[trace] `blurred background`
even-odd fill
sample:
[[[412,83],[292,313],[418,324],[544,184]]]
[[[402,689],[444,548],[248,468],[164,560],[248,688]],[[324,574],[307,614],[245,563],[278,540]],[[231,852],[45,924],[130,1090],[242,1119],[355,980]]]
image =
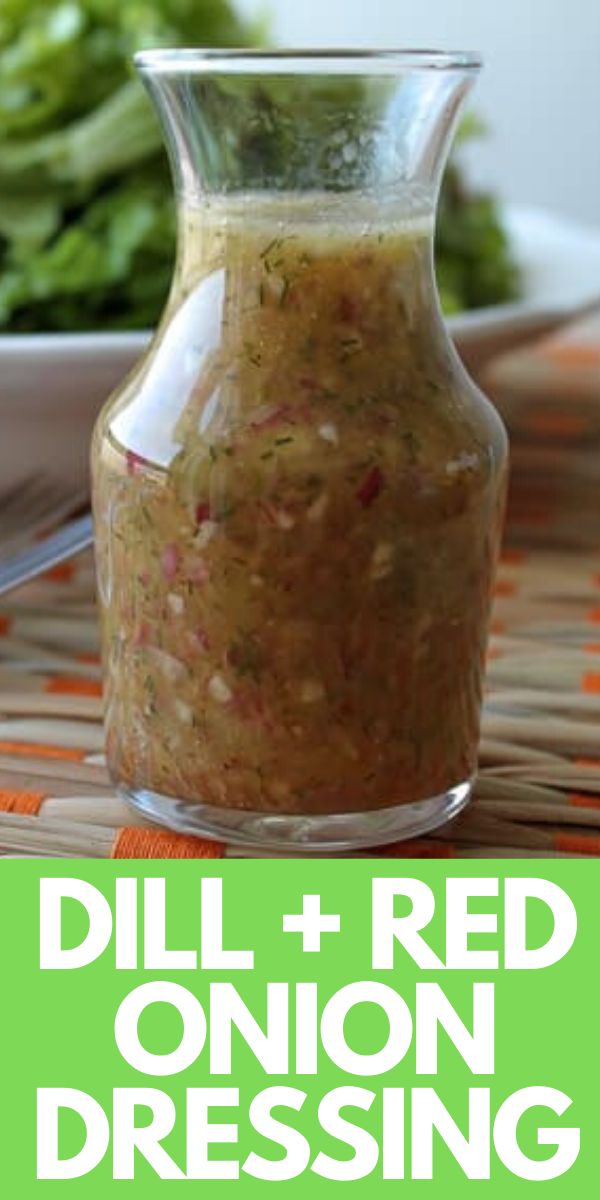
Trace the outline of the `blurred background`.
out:
[[[470,167],[478,181],[494,187],[506,200],[541,205],[588,222],[600,222],[600,6],[597,0],[345,0],[272,0],[267,7],[259,0],[240,0],[240,10],[252,15],[265,11],[272,13],[274,34],[281,43],[301,45],[412,46],[479,50],[483,55],[485,68],[472,101],[490,129],[489,137],[470,154]]]

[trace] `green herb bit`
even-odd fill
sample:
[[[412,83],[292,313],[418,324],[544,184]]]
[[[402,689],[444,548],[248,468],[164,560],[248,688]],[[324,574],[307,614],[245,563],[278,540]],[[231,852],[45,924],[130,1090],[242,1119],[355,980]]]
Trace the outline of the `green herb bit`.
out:
[[[144,680],[144,689],[147,695],[147,704],[146,709],[148,714],[152,716],[156,715],[156,687],[155,682],[151,676],[147,675]]]
[[[262,261],[266,260],[270,256],[271,252],[277,248],[281,241],[282,240],[278,238],[274,238],[261,252],[259,256]]]
[[[260,354],[251,343],[245,343],[245,350],[249,362],[256,367],[260,367],[262,364],[262,358]]]
[[[264,653],[255,636],[251,633],[243,633],[231,644],[228,654],[228,659],[240,677],[249,676],[257,681],[265,665]]]
[[[417,437],[413,431],[406,431],[401,435],[406,446],[410,465],[416,465],[418,458],[418,453],[419,445]]]
[[[267,245],[259,255],[260,259],[264,261],[268,259],[275,250],[280,250],[287,241],[295,240],[297,235],[293,234],[290,234],[283,237],[276,237]]]
[[[275,439],[275,445],[279,447],[292,443],[294,440],[293,436],[282,436],[284,437],[279,437]]]

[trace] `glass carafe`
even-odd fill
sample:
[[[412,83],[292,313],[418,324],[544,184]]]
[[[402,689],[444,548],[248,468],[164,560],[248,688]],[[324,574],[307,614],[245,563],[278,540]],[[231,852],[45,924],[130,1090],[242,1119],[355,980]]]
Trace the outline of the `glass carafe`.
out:
[[[108,764],[120,792],[149,817],[174,828],[256,845],[329,851],[382,843],[431,829],[459,811],[468,800],[476,765],[487,624],[504,500],[507,450],[499,416],[467,376],[444,329],[434,279],[432,241],[440,176],[459,111],[479,66],[473,55],[428,53],[259,53],[198,51],[145,52],[136,62],[159,111],[172,163],[178,206],[179,246],[171,295],[149,352],[99,416],[92,451],[99,593],[103,624]]]

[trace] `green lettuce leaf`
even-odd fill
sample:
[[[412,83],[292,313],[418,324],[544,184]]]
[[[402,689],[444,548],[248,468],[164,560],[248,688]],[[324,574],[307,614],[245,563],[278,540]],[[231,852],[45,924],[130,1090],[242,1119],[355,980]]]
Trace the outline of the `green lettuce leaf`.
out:
[[[175,237],[172,191],[158,121],[132,66],[132,56],[139,48],[185,45],[243,46],[261,44],[266,30],[242,20],[230,0],[0,0],[0,331],[142,328],[156,324],[167,294],[172,271]],[[492,197],[473,195],[455,158],[448,171],[442,193],[437,242],[438,278],[447,311],[511,298],[518,293],[518,279]],[[246,177],[253,163],[262,175],[270,161],[278,174],[282,160],[294,162],[293,132],[271,125],[268,88],[264,86],[263,125],[246,129],[242,111],[240,141]],[[306,124],[317,120],[318,106],[305,91]],[[473,119],[462,128],[466,139],[482,132]]]
[[[154,324],[164,302],[171,276],[175,235],[171,189],[159,125],[143,88],[133,72],[132,57],[137,49],[171,45],[254,45],[261,29],[242,20],[229,0],[0,0],[0,329],[52,331],[99,328],[138,328]]]

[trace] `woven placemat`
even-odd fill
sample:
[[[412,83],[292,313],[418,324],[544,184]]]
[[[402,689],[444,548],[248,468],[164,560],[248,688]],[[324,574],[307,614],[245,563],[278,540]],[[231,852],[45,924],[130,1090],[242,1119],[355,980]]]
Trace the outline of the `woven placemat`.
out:
[[[492,623],[478,781],[474,801],[464,815],[433,835],[372,852],[377,854],[413,857],[535,857],[600,855],[600,553],[505,550],[501,561]],[[196,838],[173,835],[145,824],[116,796],[107,777],[103,755],[101,680],[92,558],[87,553],[11,596],[0,607],[0,853],[7,855],[144,858],[241,856],[248,852]]]

